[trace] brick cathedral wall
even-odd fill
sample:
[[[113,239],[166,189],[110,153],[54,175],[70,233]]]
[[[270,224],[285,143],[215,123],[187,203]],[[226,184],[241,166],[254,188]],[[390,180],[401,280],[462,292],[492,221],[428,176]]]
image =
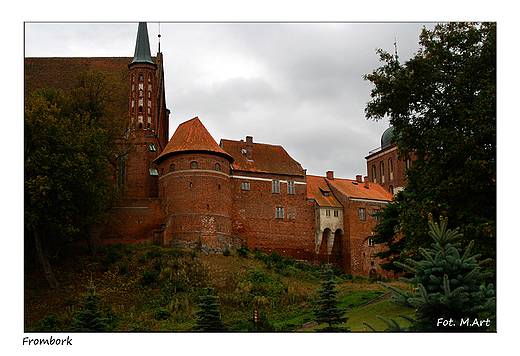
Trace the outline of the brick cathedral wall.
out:
[[[125,199],[119,205],[112,208],[109,222],[101,233],[101,238],[116,238],[139,239],[152,239],[155,231],[161,229],[164,214],[161,199]]]

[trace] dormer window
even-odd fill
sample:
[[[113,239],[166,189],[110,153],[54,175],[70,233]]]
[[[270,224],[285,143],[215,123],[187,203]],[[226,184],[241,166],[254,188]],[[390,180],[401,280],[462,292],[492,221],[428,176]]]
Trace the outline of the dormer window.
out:
[[[323,196],[330,196],[330,191],[328,190],[322,189],[324,188],[319,187],[319,189],[321,192]]]

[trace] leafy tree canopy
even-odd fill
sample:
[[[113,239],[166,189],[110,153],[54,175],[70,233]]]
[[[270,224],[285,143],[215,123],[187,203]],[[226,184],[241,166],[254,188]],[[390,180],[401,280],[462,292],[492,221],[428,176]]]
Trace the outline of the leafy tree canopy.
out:
[[[452,23],[438,25],[432,30],[424,29],[420,36],[420,49],[416,55],[404,64],[400,63],[398,57],[378,50],[383,65],[364,77],[375,85],[371,93],[372,100],[367,104],[365,111],[367,119],[380,120],[387,117],[393,128],[393,142],[398,144],[398,151],[401,159],[414,158],[412,166],[407,172],[408,182],[405,190],[389,207],[394,212],[381,217],[382,225],[386,224],[384,240],[389,241],[388,231],[404,234],[402,257],[417,256],[417,246],[425,246],[428,214],[447,217],[451,226],[460,226],[465,235],[475,239],[475,248],[486,257],[495,257],[496,195],[496,23]],[[379,232],[384,235],[382,226]]]
[[[78,77],[78,81],[71,93],[64,94],[53,89],[40,89],[30,95],[25,101],[24,130],[24,166],[25,224],[29,232],[33,235],[39,261],[51,287],[55,289],[58,285],[47,260],[51,247],[57,247],[73,239],[80,230],[90,231],[93,224],[103,221],[111,204],[119,197],[111,175],[110,165],[114,159],[116,146],[113,139],[118,131],[120,136],[125,132],[114,128],[123,117],[117,116],[108,108],[113,106],[108,92],[113,88],[101,74],[93,73],[84,73]],[[108,96],[104,96],[99,93],[99,86],[104,88],[101,92]]]

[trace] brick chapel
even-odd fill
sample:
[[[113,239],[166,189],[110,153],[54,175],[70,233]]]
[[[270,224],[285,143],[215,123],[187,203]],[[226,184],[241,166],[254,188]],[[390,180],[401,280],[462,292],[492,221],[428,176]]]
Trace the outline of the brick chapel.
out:
[[[307,175],[305,169],[287,153],[282,146],[255,142],[250,135],[239,141],[222,139],[218,144],[197,116],[180,124],[170,138],[169,130],[169,111],[166,107],[163,62],[163,54],[151,55],[146,22],[138,24],[134,57],[114,58],[105,57],[59,58],[25,58],[25,96],[39,88],[70,89],[78,72],[100,70],[128,86],[128,129],[120,139],[132,143],[133,151],[121,157],[113,176],[124,189],[124,198],[113,209],[113,222],[104,227],[100,237],[148,241],[152,239],[166,245],[200,249],[206,252],[216,252],[243,245],[269,253],[274,251],[301,260],[331,262],[348,273],[365,276],[394,275],[379,268],[380,260],[372,256],[383,247],[373,245],[371,237],[377,221],[373,213],[389,202],[397,191],[403,188],[405,163],[397,159],[395,144],[390,144],[391,128],[383,134],[380,148],[370,152],[366,158],[368,175],[347,179],[335,177],[332,170],[321,176]]]

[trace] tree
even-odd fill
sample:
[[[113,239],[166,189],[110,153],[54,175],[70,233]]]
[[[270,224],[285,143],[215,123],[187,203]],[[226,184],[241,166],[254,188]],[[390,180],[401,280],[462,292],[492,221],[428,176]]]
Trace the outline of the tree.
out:
[[[381,60],[385,64],[364,77],[375,85],[371,93],[372,100],[367,104],[365,111],[367,119],[379,120],[388,117],[393,129],[393,142],[397,144],[400,158],[405,159],[415,158],[411,167],[407,171],[407,186],[393,207],[399,210],[398,219],[393,221],[395,232],[404,235],[402,256],[417,256],[417,246],[424,246],[427,239],[428,214],[449,218],[451,227],[459,226],[465,235],[475,239],[475,249],[485,257],[495,258],[496,220],[496,23],[451,23],[438,25],[432,30],[424,29],[420,36],[420,50],[413,58],[401,65],[397,56],[378,50]]]
[[[480,255],[471,255],[473,241],[463,251],[459,242],[462,236],[458,228],[452,230],[447,228],[449,222],[445,219],[441,219],[440,224],[434,222],[430,216],[429,223],[429,234],[433,241],[430,248],[420,248],[421,260],[408,259],[408,264],[396,263],[403,268],[413,274],[412,278],[400,278],[404,281],[410,283],[416,287],[416,292],[403,292],[391,286],[385,286],[394,292],[393,304],[415,308],[417,311],[414,319],[409,319],[412,323],[410,330],[417,331],[482,331],[488,329],[493,324],[495,309],[495,290],[492,284],[484,285],[489,273],[483,272],[483,265],[490,260],[478,261]],[[394,330],[402,330],[393,319]]]
[[[100,310],[101,296],[95,292],[95,287],[91,284],[87,289],[84,302],[82,302],[82,310],[77,312],[76,314],[74,330],[82,332],[97,332],[108,331],[107,319],[102,316],[102,311]]]
[[[214,289],[211,287],[207,287],[203,290],[203,294],[200,299],[198,306],[200,310],[196,312],[197,319],[195,329],[201,331],[210,331],[208,332],[224,331],[224,327],[221,320],[220,310],[219,309],[220,305],[218,301],[218,296],[214,294]]]
[[[82,230],[88,232],[93,224],[102,220],[117,197],[117,192],[110,176],[110,162],[112,151],[107,149],[110,144],[107,130],[101,126],[92,124],[87,114],[82,115],[71,109],[71,99],[52,89],[36,91],[25,100],[24,131],[24,151],[25,157],[24,168],[25,224],[29,233],[32,237],[38,260],[50,288],[55,289],[60,285],[54,275],[48,258],[53,254],[50,250],[56,250],[64,244],[71,241]]]
[[[344,316],[346,310],[339,308],[340,301],[337,295],[340,291],[336,289],[336,284],[333,271],[328,264],[323,274],[324,281],[323,279],[320,283],[323,289],[318,290],[318,298],[314,311],[318,324],[327,323],[327,326],[319,331],[328,332],[332,332],[349,331],[349,327],[339,327],[340,324],[346,323],[349,318]]]

